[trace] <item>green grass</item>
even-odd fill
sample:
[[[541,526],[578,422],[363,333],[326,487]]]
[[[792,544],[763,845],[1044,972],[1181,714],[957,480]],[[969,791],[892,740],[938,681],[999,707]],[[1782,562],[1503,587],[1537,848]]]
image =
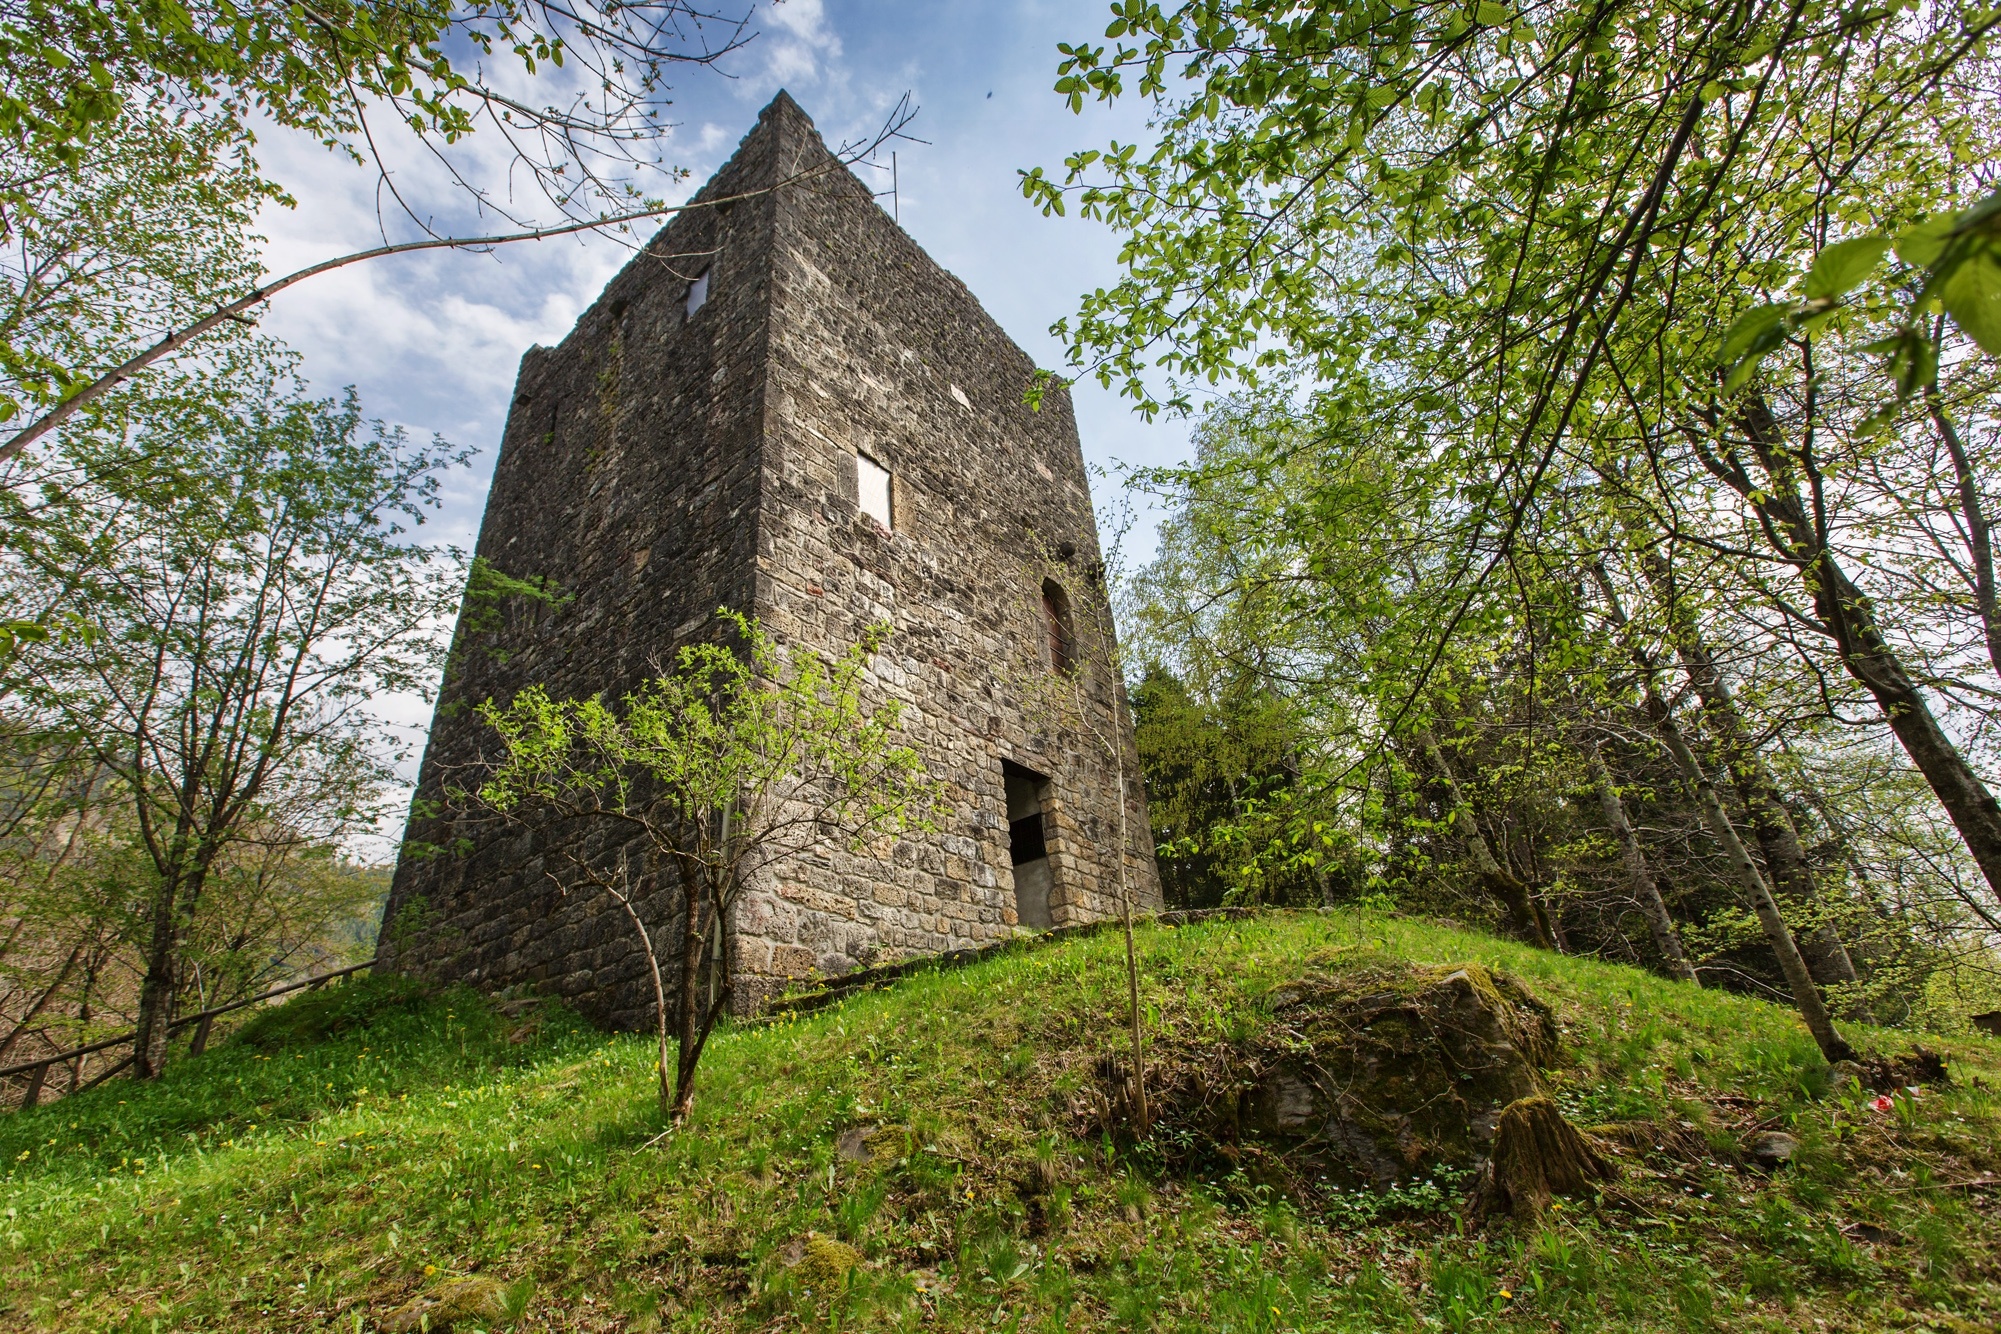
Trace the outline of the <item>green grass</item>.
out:
[[[807,1017],[726,1031],[710,1046],[692,1124],[661,1140],[646,1039],[596,1034],[552,1007],[511,1019],[464,990],[422,998],[385,979],[302,999],[152,1086],[119,1083],[0,1123],[0,1330],[368,1330],[399,1305],[457,1275],[490,1275],[527,1299],[520,1329],[1530,1330],[1992,1329],[2001,1316],[1997,1193],[1976,1183],[2001,1172],[2000,1044],[1931,1041],[1952,1058],[1958,1085],[1883,1114],[1834,1089],[1806,1034],[1785,1010],[1437,926],[1364,914],[1303,914],[1141,933],[1152,1041],[1190,1046],[1243,1039],[1265,1021],[1257,997],[1329,950],[1506,967],[1559,1008],[1566,1051],[1552,1089],[1576,1121],[1679,1120],[1723,1146],[1755,1128],[1789,1127],[1804,1145],[1795,1164],[1771,1180],[1714,1162],[1625,1159],[1624,1179],[1602,1202],[1572,1202],[1535,1229],[1469,1226],[1456,1180],[1292,1202],[1239,1178],[1177,1178],[1140,1150],[1077,1135],[1070,1099],[1123,1039],[1121,944],[1109,933],[915,978]],[[864,1259],[841,1279],[798,1261],[806,1238],[841,1239]],[[868,1131],[864,1161],[841,1154],[843,1134]],[[1864,1044],[1894,1050],[1906,1039],[1863,1030]]]

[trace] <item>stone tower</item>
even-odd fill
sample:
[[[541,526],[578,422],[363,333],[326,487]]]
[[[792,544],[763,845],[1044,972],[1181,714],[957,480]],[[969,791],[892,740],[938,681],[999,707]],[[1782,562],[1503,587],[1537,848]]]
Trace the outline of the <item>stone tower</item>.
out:
[[[932,261],[828,150],[803,110],[781,92],[716,177],[612,281],[560,346],[525,353],[476,552],[503,575],[549,579],[567,600],[468,605],[431,732],[408,837],[456,850],[398,866],[379,950],[386,965],[493,988],[528,983],[618,1027],[647,1022],[652,995],[636,940],[612,903],[559,892],[545,874],[540,833],[502,830],[442,801],[448,775],[473,773],[492,744],[470,706],[541,682],[556,696],[623,695],[689,640],[714,636],[718,605],[753,612],[783,645],[841,651],[872,621],[894,626],[874,684],[906,701],[904,727],[950,802],[941,833],[906,839],[884,861],[830,853],[780,868],[745,894],[727,930],[742,1011],[792,982],[916,954],[979,946],[1028,928],[1092,921],[1118,912],[1119,787],[1105,746],[1035,704],[1022,670],[1079,672],[1091,732],[1124,750],[1128,876],[1140,911],[1159,908],[1160,893],[1122,686],[1082,607],[1097,585],[1099,549],[1074,417],[1063,392],[1025,406],[1034,367],[959,282]]]

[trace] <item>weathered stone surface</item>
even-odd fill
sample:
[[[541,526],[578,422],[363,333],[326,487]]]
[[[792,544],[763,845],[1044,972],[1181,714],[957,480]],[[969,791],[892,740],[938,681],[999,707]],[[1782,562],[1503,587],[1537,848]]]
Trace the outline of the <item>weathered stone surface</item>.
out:
[[[1513,979],[1475,964],[1403,972],[1383,968],[1303,982],[1276,1000],[1275,1013],[1301,1051],[1272,1062],[1254,1100],[1253,1124],[1263,1132],[1320,1144],[1328,1157],[1382,1186],[1441,1164],[1467,1166],[1491,1139],[1499,1114],[1507,1104],[1542,1091],[1536,1068],[1554,1053],[1555,1031],[1549,1012]]]
[[[1791,1135],[1775,1131],[1768,1131],[1756,1135],[1747,1146],[1747,1156],[1751,1162],[1766,1171],[1775,1171],[1790,1161],[1799,1148],[1799,1141]]]
[[[1109,645],[1078,626],[1073,717],[1050,711],[1042,580],[1054,578],[1081,606],[1097,578],[1098,541],[1071,408],[1059,390],[1033,412],[1022,399],[1036,370],[960,284],[928,258],[828,151],[804,113],[782,93],[696,202],[654,238],[557,346],[524,356],[477,552],[508,576],[550,578],[570,597],[560,605],[507,604],[492,625],[464,616],[455,667],[443,687],[410,824],[410,838],[466,851],[399,865],[379,951],[389,966],[494,988],[530,981],[614,1026],[646,1026],[653,996],[637,941],[613,904],[560,891],[558,846],[606,846],[604,830],[507,831],[442,802],[448,786],[475,783],[492,745],[470,707],[539,681],[557,695],[623,694],[689,641],[712,634],[718,605],[753,611],[782,644],[838,651],[872,621],[890,621],[896,634],[873,668],[873,688],[906,704],[905,723],[950,803],[942,833],[870,858],[837,850],[781,868],[752,889],[729,928],[738,1009],[752,1009],[790,980],[993,943],[1018,930],[1001,760],[1044,774],[1052,926],[1092,921],[1117,912],[1121,866],[1138,910],[1158,909],[1159,890],[1125,703]],[[891,472],[892,530],[858,509],[857,454]],[[1122,821],[1117,769],[1095,737],[1114,738],[1127,778]],[[644,908],[663,927],[678,911],[670,889]],[[707,304],[688,312],[690,282],[707,273]]]
[[[496,1280],[476,1276],[446,1281],[431,1293],[420,1296],[383,1317],[379,1327],[386,1334],[414,1334],[418,1331],[432,1331],[436,1334],[475,1324],[489,1325],[507,1316],[507,1288]]]
[[[1371,963],[1352,968],[1331,966],[1275,991],[1269,999],[1273,1023],[1248,1043],[1205,1053],[1162,1052],[1149,1080],[1167,1140],[1188,1144],[1193,1158],[1218,1150],[1226,1157],[1259,1157],[1299,1184],[1385,1187],[1446,1168],[1470,1169],[1487,1158],[1502,1109],[1543,1092],[1537,1068],[1553,1058],[1557,1035],[1550,1011],[1517,980],[1474,963],[1428,968]],[[1100,1114],[1116,1115],[1117,1081],[1107,1071]]]

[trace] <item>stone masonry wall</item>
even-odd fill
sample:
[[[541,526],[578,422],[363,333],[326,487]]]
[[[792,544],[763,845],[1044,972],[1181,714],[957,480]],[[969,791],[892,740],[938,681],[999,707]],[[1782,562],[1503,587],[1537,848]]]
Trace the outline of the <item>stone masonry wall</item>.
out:
[[[775,635],[838,648],[875,620],[895,627],[876,677],[906,705],[906,724],[934,773],[946,782],[950,812],[940,836],[905,840],[886,863],[836,854],[790,867],[746,899],[736,921],[739,968],[777,985],[812,972],[829,975],[907,955],[983,945],[1017,928],[1001,762],[1006,757],[1051,779],[1044,815],[1053,873],[1052,925],[1075,924],[1117,913],[1118,790],[1110,744],[1124,754],[1128,890],[1140,911],[1158,910],[1161,898],[1121,682],[1090,615],[1100,550],[1068,394],[1052,392],[1036,412],[1023,401],[1036,369],[955,278],[927,257],[847,170],[821,172],[783,193],[777,206],[757,608]],[[1080,644],[1075,678],[1049,672],[1041,586],[1052,577],[1071,595]],[[853,478],[858,450],[893,473],[893,532],[858,511]],[[779,119],[781,160],[797,174],[828,158],[809,120],[787,101]]]
[[[444,799],[447,784],[476,782],[492,741],[470,708],[540,681],[557,697],[624,693],[673,656],[680,643],[715,633],[714,610],[751,604],[769,308],[769,257],[776,202],[767,195],[678,215],[627,265],[556,349],[531,348],[523,359],[476,551],[509,577],[547,577],[568,600],[552,607],[517,598],[494,609],[500,624],[470,635],[464,613],[420,776],[408,837],[441,846],[467,840],[469,852],[401,860],[386,911],[380,954],[392,966],[495,988],[526,983],[569,1000],[601,1022],[630,1027],[648,1022],[652,994],[630,925],[603,896],[565,895],[549,874],[564,869],[559,852],[602,831],[512,831]],[[697,200],[752,192],[771,179],[773,136],[752,134]],[[691,316],[685,310],[690,281],[707,270],[709,300]],[[663,895],[648,914],[666,926],[676,906]]]
[[[541,681],[555,695],[623,694],[689,640],[714,634],[718,605],[754,609],[781,643],[838,653],[871,621],[890,621],[895,634],[874,667],[877,687],[902,699],[915,745],[947,787],[950,811],[940,835],[905,839],[882,861],[836,852],[773,868],[741,903],[731,934],[739,1008],[752,1008],[788,980],[994,941],[1016,930],[1001,759],[1050,776],[1045,815],[1059,927],[1116,913],[1119,813],[1110,743],[1124,756],[1128,882],[1141,911],[1161,904],[1122,688],[1089,614],[1098,547],[1073,417],[1061,392],[1032,413],[1021,400],[1034,368],[958,282],[929,259],[829,154],[806,115],[782,93],[697,201],[722,199],[790,179],[776,191],[678,215],[613,281],[561,345],[525,355],[476,552],[510,577],[546,576],[569,600],[551,607],[516,598],[487,614],[467,608],[421,773],[409,838],[458,850],[400,863],[383,924],[384,963],[492,988],[529,983],[616,1027],[650,1023],[651,994],[637,942],[613,904],[560,891],[561,851],[594,848],[603,830],[509,830],[445,799],[450,784],[476,781],[490,745],[470,706]],[[1077,606],[1077,675],[1047,670],[1042,579],[1060,582]],[[893,471],[894,533],[857,510],[853,453],[859,448]],[[683,313],[690,280],[707,269],[710,299],[693,317]],[[665,928],[678,906],[667,893],[645,906],[649,921]]]

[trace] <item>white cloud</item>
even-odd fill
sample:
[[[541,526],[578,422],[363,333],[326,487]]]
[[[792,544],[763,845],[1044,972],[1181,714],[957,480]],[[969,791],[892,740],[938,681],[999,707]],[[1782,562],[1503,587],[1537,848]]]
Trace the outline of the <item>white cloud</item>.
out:
[[[820,67],[814,51],[804,44],[793,42],[775,43],[767,50],[766,77],[774,83],[780,85],[800,83],[817,78]]]
[[[773,26],[762,33],[763,81],[770,87],[816,85],[829,73],[829,65],[840,60],[843,54],[842,42],[829,23],[822,0],[769,0],[764,12]]]
[[[772,22],[797,37],[821,47],[831,56],[838,56],[841,52],[840,42],[828,26],[822,0],[771,0],[767,7],[767,12]]]

